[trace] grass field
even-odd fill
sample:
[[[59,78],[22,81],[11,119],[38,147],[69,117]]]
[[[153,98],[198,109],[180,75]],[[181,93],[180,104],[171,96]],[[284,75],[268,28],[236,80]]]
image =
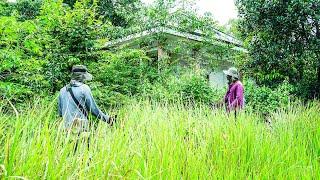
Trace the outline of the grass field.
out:
[[[74,153],[75,138],[66,135],[61,128],[61,119],[56,117],[56,103],[35,103],[26,112],[20,112],[19,117],[6,115],[0,112],[0,179],[13,177],[31,179],[54,179],[58,178],[85,179],[103,179],[107,178],[120,179],[124,178],[133,179],[215,179],[219,178],[236,179],[320,179],[320,104],[315,102],[306,106],[294,105],[286,110],[273,114],[272,119],[273,123],[271,128],[266,125],[261,118],[252,113],[242,113],[236,121],[233,117],[227,117],[223,111],[212,110],[204,106],[186,108],[178,104],[173,105],[152,103],[145,101],[130,104],[116,111],[119,116],[119,123],[114,127],[109,127],[102,123],[91,130],[90,146],[88,150],[86,142],[80,143],[78,150]]]

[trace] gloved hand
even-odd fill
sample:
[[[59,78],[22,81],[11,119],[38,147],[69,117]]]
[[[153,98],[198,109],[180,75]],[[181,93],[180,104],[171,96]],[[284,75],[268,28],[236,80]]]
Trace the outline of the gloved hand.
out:
[[[117,115],[112,115],[114,116],[110,116],[108,121],[106,122],[111,126],[112,126],[116,123],[117,117]]]

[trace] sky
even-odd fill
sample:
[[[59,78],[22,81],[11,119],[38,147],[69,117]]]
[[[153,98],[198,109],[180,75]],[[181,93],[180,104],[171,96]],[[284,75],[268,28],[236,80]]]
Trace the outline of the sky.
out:
[[[229,20],[237,17],[237,11],[234,2],[234,0],[196,0],[196,6],[199,10],[199,13],[202,14],[206,12],[211,12],[215,18],[215,20],[217,20],[219,24],[223,25],[226,24]],[[154,0],[143,0],[141,1],[147,4],[151,4]]]
[[[234,0],[195,0],[196,2],[196,6],[199,10],[199,13],[202,14],[206,12],[211,12],[220,25],[225,25],[230,19],[238,17],[237,16],[237,11],[234,2]],[[147,4],[151,4],[154,0],[143,0],[141,1]],[[7,0],[10,2],[14,2],[17,0]]]

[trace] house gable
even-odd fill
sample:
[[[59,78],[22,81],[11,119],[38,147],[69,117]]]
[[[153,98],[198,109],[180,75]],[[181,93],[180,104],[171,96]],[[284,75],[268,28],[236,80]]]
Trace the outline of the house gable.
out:
[[[194,33],[190,33],[178,31],[171,28],[161,27],[156,27],[158,28],[154,28],[133,34],[129,35],[125,37],[113,40],[106,43],[104,45],[101,49],[110,49],[118,47],[127,43],[133,42],[133,41],[161,33],[177,37],[199,42],[209,42],[209,44],[212,40],[204,36],[204,34],[200,31],[195,31]],[[234,50],[241,51],[247,51],[243,48],[242,47],[242,43],[238,40],[231,36],[215,29],[213,29],[214,35],[214,39],[224,43],[230,44],[234,46]]]

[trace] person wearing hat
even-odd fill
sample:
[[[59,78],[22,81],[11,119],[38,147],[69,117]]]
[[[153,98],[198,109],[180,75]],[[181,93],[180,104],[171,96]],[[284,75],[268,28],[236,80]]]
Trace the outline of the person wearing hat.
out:
[[[92,76],[87,70],[86,66],[80,65],[76,65],[72,67],[72,72],[71,79],[70,83],[63,87],[60,91],[58,101],[58,108],[59,116],[63,117],[65,129],[69,132],[75,130],[79,133],[88,129],[88,114],[90,113],[103,121],[108,123],[112,125],[114,123],[114,119],[109,117],[109,115],[102,112],[97,105],[92,95],[91,90],[88,85],[83,82],[92,80]]]
[[[235,114],[235,118],[236,116],[236,112],[244,107],[244,88],[242,84],[239,79],[239,74],[237,69],[233,67],[232,67],[227,70],[225,70],[223,71],[227,78],[228,82],[228,89],[224,97],[224,100],[226,107],[227,112],[229,113],[234,110]]]

